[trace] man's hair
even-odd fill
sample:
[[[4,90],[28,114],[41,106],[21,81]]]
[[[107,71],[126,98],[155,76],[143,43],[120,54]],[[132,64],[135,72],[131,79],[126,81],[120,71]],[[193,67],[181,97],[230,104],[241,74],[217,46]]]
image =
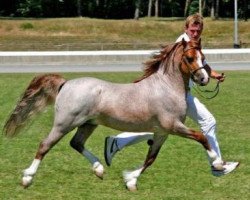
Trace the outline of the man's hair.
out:
[[[185,27],[188,28],[190,24],[191,25],[193,24],[196,25],[201,25],[201,28],[203,28],[203,18],[199,13],[195,13],[195,14],[188,16],[186,19]]]

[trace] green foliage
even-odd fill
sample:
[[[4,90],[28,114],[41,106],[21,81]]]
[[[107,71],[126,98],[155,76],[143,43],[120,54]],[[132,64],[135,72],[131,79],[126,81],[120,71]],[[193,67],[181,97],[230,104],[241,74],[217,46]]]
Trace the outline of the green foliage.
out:
[[[8,139],[0,135],[0,195],[2,200],[25,199],[29,200],[40,199],[52,200],[57,199],[80,199],[89,200],[93,199],[112,200],[123,200],[132,199],[136,200],[155,199],[163,199],[208,200],[212,199],[225,200],[241,199],[246,200],[250,198],[250,187],[249,183],[250,177],[250,147],[249,143],[250,135],[250,100],[249,87],[250,83],[250,71],[225,71],[227,78],[221,85],[220,93],[215,99],[211,100],[200,99],[214,115],[218,124],[218,137],[224,160],[240,160],[241,164],[237,170],[231,174],[218,178],[211,175],[207,160],[206,154],[202,147],[193,141],[171,135],[163,146],[155,163],[144,172],[138,181],[138,191],[133,193],[126,191],[122,178],[122,170],[132,169],[142,164],[146,155],[148,146],[143,142],[120,151],[113,160],[111,168],[104,165],[105,171],[104,180],[100,180],[92,174],[90,164],[69,146],[69,142],[74,133],[72,132],[65,136],[46,156],[36,174],[33,185],[27,189],[23,189],[20,185],[22,170],[28,167],[33,159],[39,143],[49,132],[53,122],[53,107],[49,107],[43,114],[34,119],[30,125],[21,132],[16,138]],[[1,92],[0,101],[0,129],[2,129],[4,122],[20,95],[35,74],[0,74],[0,88]],[[117,131],[100,126],[90,138],[86,144],[87,148],[99,157],[104,164],[103,152],[105,136],[117,134]],[[141,74],[133,72],[129,73],[85,73],[63,74],[67,79],[71,79],[84,76],[91,76],[115,82],[131,82]],[[188,119],[186,123],[189,127],[197,129],[199,128]]]
[[[196,13],[199,12],[199,0],[193,0],[190,5],[188,14],[191,15]]]
[[[32,23],[22,23],[20,26],[20,28],[24,30],[29,29],[33,29],[34,27]]]
[[[42,13],[42,11],[41,0],[25,0],[25,1],[20,3],[19,8],[17,10],[17,14],[18,12],[21,16],[26,17],[31,17],[29,16],[36,17],[41,17]]]

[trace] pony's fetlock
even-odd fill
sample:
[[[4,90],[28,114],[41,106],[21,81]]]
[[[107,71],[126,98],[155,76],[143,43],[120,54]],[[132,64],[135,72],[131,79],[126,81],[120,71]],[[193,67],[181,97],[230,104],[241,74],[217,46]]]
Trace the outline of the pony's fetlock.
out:
[[[27,176],[34,176],[36,172],[37,171],[32,170],[34,169],[28,168],[23,171],[23,175],[24,177]]]
[[[130,191],[136,191],[137,189],[137,180],[138,176],[133,173],[135,172],[131,172],[125,171],[124,173],[123,171],[123,176],[125,184],[126,184],[126,188]]]
[[[143,168],[140,168],[134,171],[124,171],[123,174],[124,181],[128,190],[131,191],[136,191],[137,189],[137,180],[141,173],[142,169]]]
[[[25,169],[23,172],[23,176],[34,176],[37,171],[38,168],[40,164],[41,160],[37,159],[34,159],[32,163],[29,168]]]

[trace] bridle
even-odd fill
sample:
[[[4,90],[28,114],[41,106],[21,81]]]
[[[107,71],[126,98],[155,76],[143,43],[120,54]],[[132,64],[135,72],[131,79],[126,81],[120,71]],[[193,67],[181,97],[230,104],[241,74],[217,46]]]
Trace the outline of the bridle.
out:
[[[183,57],[183,60],[186,65],[188,68],[190,75],[191,78],[196,87],[194,87],[194,90],[202,97],[206,99],[211,99],[217,96],[219,92],[219,87],[220,81],[217,81],[217,83],[214,89],[213,90],[209,90],[207,89],[203,90],[202,91],[201,86],[197,85],[194,80],[194,77],[197,72],[198,71],[205,68],[204,66],[198,68],[194,70],[192,70],[192,68],[187,59],[184,55]],[[189,48],[184,50],[184,53],[189,50],[192,49],[197,49],[197,47],[189,47]],[[213,95],[211,96],[207,96],[202,93],[213,93]]]
[[[194,82],[194,77],[197,72],[198,71],[205,68],[204,66],[198,68],[194,70],[192,70],[191,66],[188,61],[186,57],[183,57],[183,59],[186,65],[187,66],[191,76],[191,78]]]
[[[198,71],[205,68],[204,67],[204,66],[198,68],[194,70],[192,70],[192,68],[187,59],[185,56],[183,56],[183,59],[184,62],[188,68],[190,75],[192,80],[194,81],[194,77],[197,72]],[[183,53],[183,55],[185,54],[185,52],[189,51],[191,49],[196,49],[196,50],[201,48],[195,47],[190,47],[186,49],[185,49]]]

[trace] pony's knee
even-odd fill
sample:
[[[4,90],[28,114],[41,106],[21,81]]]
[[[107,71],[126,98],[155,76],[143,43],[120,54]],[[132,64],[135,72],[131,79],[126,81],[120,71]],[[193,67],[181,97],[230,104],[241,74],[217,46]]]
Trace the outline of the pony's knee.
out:
[[[78,141],[74,138],[72,138],[70,142],[70,146],[77,151],[81,153],[84,149],[84,148],[81,142]]]

